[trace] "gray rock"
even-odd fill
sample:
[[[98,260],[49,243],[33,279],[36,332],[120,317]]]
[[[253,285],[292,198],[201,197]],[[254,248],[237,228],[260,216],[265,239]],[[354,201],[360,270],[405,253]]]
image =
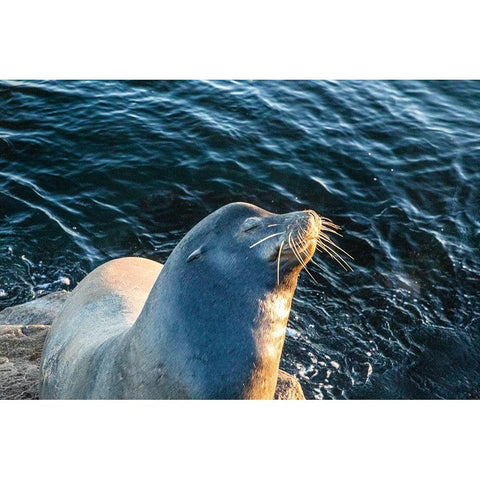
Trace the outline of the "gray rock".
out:
[[[33,301],[19,305],[6,308],[0,312],[0,325],[50,325],[55,318],[62,307],[69,293],[66,291],[59,291],[39,298]]]
[[[39,367],[43,344],[50,327],[45,325],[0,325],[0,399],[33,399],[38,398]]]

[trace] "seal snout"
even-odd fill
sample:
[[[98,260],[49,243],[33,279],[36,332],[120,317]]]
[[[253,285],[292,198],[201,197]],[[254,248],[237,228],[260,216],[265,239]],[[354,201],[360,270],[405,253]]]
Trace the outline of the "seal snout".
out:
[[[313,239],[317,240],[321,231],[322,226],[322,222],[321,218],[315,211],[311,210],[306,210],[305,212],[308,216],[307,220],[306,235],[309,239]]]
[[[272,214],[252,216],[243,221],[241,228],[242,235],[246,235],[250,242],[249,249],[255,248],[257,256],[267,261],[276,268],[277,284],[289,273],[299,272],[304,267],[309,274],[306,264],[311,261],[317,248],[325,252],[337,261],[346,269],[351,269],[350,265],[340,256],[339,251],[351,258],[351,256],[334,243],[328,234],[341,235],[337,232],[340,228],[329,219],[319,215],[313,210],[305,210],[279,215]]]
[[[315,251],[316,245],[321,229],[321,219],[317,213],[312,210],[308,210],[301,212],[294,212],[286,225],[286,229],[285,237],[286,243],[282,253],[282,257],[294,259],[298,263],[303,265],[310,260]]]

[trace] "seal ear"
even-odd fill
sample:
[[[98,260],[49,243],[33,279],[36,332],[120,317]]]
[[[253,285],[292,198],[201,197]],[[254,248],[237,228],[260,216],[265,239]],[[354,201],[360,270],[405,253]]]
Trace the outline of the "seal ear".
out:
[[[194,251],[189,255],[187,259],[187,263],[197,259],[203,254],[204,250],[203,246]]]

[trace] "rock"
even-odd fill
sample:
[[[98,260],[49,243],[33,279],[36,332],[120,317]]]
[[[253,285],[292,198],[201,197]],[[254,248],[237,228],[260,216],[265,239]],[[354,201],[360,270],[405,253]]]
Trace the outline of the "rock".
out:
[[[43,346],[45,339],[50,327],[45,325],[0,325],[0,399],[33,399],[38,398],[39,364]]]
[[[40,360],[44,342],[51,324],[62,307],[68,295],[67,291],[60,291],[39,298],[31,302],[7,308],[0,312],[0,399],[37,399],[39,395],[38,389]]]
[[[16,306],[6,308],[0,312],[0,325],[50,325],[57,315],[69,294],[67,291],[59,291],[39,298],[35,300]]]
[[[279,372],[275,394],[275,400],[305,400],[304,394],[300,384],[297,378],[292,375],[285,372],[279,369]]]
[[[62,307],[68,295],[66,291],[53,293],[24,304],[7,308],[0,312],[0,399],[38,399],[39,395],[38,389],[40,361],[43,345],[52,322]],[[293,376],[279,369],[275,398],[279,400],[305,400],[299,381]]]

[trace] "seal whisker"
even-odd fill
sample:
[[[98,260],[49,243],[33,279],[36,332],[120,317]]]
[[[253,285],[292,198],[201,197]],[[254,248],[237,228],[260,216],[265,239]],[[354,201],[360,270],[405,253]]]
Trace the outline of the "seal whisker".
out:
[[[346,255],[351,259],[354,260],[354,258],[344,250],[336,244],[328,237],[325,236],[321,238],[328,243],[339,250]]]
[[[296,245],[295,240],[292,239],[293,249],[294,253],[296,253],[296,256],[297,258],[305,269],[308,271],[304,260],[301,255],[301,253],[298,248],[297,243]]]
[[[353,271],[353,269],[339,254],[322,242],[319,246],[319,248],[320,248],[326,252],[330,257],[336,261],[347,271],[349,270]]]
[[[299,262],[300,263],[304,266],[304,264],[300,258],[298,257],[298,253],[292,244],[292,240],[291,237],[292,233],[290,232],[288,236],[288,243],[290,248]]]
[[[326,243],[322,241],[322,242],[319,243],[318,247],[327,253],[331,256],[333,255],[337,258],[340,258],[343,262],[348,264],[341,256],[339,253]],[[331,246],[331,242],[327,242],[330,243]]]
[[[307,273],[312,279],[315,283],[316,284],[318,284],[319,283],[315,277],[313,275],[308,268],[306,264],[303,260],[304,259],[299,258],[302,255],[300,254],[302,253],[298,252],[299,257],[298,257],[300,262]]]
[[[302,228],[302,231],[300,233],[299,238],[298,238],[301,243],[305,242],[306,240],[307,229],[306,228]]]
[[[266,228],[275,227],[273,226],[278,226],[281,224],[271,224],[266,226],[268,227]]]
[[[279,275],[280,267],[280,262],[282,249],[285,242],[285,240],[283,240],[279,248],[279,251],[277,261],[277,285],[279,285],[280,281],[279,283],[280,273]]]
[[[323,226],[330,227],[328,228],[333,228],[335,230],[341,230],[341,227],[331,222],[323,221],[322,222],[322,229],[323,227]]]
[[[330,219],[325,217],[321,217],[321,222],[320,231],[318,236],[319,240],[317,243],[317,248],[322,250],[325,252],[338,263],[347,271],[349,270],[353,271],[353,269],[350,265],[337,251],[341,252],[354,261],[354,258],[334,242],[326,232],[342,237],[342,235],[338,232],[341,228]]]
[[[309,261],[313,263],[315,265],[321,269],[325,271],[326,270],[325,267],[324,267],[314,260],[312,256]],[[303,244],[302,242],[300,246],[302,248],[306,247],[307,243],[307,241],[305,240],[303,240]]]
[[[311,262],[322,270],[325,271],[326,271],[325,267],[324,267],[317,262],[311,258],[310,261]]]
[[[336,229],[341,229],[341,227],[336,224],[330,219],[326,217],[321,217],[322,224],[330,225]]]
[[[305,263],[301,257],[300,255],[301,255],[297,250],[296,246],[295,241],[291,239],[291,233],[290,231],[288,238],[288,242],[291,249],[295,256],[299,262],[303,267],[307,273],[313,280],[317,285],[318,283],[316,279],[315,279],[308,269]]]
[[[333,230],[329,228],[324,228],[323,225],[321,229],[323,233],[324,232],[327,232],[332,233],[338,236],[342,237],[344,236],[337,231]]]
[[[298,239],[298,241],[299,245],[296,244],[294,240],[295,245],[297,248],[298,249],[303,249],[307,246],[307,242],[305,238],[300,235]],[[299,251],[300,254],[300,250]]]
[[[277,233],[268,236],[258,241],[250,246],[249,248],[252,248],[261,243],[267,240],[276,236],[281,235],[285,233],[285,231]]]

